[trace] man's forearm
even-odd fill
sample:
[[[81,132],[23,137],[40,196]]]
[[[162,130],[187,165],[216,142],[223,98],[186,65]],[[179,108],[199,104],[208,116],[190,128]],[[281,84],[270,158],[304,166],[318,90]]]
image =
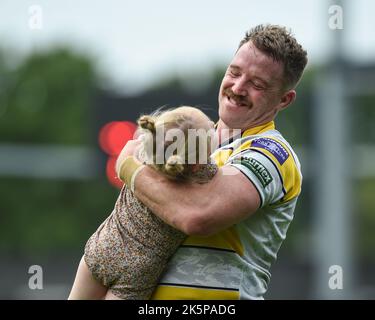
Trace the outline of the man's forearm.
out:
[[[189,235],[207,236],[218,232],[235,224],[244,219],[254,212],[259,208],[260,202],[259,194],[251,182],[235,168],[229,166],[220,168],[215,176],[208,182],[203,184],[181,183],[172,181],[156,172],[150,168],[144,168],[138,175],[135,180],[135,195],[140,200],[165,222]]]
[[[120,175],[130,188],[135,184],[135,195],[142,202],[156,215],[169,225],[189,235],[197,235],[206,236],[216,233],[237,223],[256,211],[260,204],[260,197],[258,191],[249,179],[236,168],[229,166],[221,167],[213,178],[206,183],[201,184],[171,180],[147,166],[143,166],[143,170],[137,170],[143,165],[131,156],[119,166]]]
[[[196,196],[203,187],[197,184],[192,185],[188,183],[181,183],[172,181],[151,169],[146,167],[138,174],[135,180],[135,194],[137,198],[166,223],[187,234],[194,234],[193,227],[194,223],[199,217],[200,212],[199,208],[204,207],[206,201],[204,196],[198,197]]]

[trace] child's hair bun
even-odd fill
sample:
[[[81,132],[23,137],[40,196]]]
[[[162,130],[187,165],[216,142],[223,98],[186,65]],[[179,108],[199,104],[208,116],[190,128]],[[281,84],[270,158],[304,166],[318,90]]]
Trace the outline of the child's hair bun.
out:
[[[165,171],[168,175],[176,177],[184,172],[185,166],[183,162],[181,157],[177,155],[171,155],[167,160],[165,166]]]
[[[156,131],[155,126],[155,121],[154,117],[148,115],[144,115],[140,117],[138,121],[138,125],[143,129],[150,130],[151,132],[155,132]]]

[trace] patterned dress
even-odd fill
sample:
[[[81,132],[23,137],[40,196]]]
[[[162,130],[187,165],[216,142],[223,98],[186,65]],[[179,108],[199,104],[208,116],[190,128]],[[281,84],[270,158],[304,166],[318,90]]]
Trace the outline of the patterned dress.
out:
[[[168,261],[186,237],[184,233],[168,225],[150,211],[144,204],[140,202],[125,185],[121,191],[111,215],[104,221],[86,243],[84,257],[86,263],[94,278],[110,289],[117,296],[122,299],[149,299],[157,285],[159,279]],[[215,174],[217,170],[216,165],[208,164],[195,174],[201,182],[210,180]]]

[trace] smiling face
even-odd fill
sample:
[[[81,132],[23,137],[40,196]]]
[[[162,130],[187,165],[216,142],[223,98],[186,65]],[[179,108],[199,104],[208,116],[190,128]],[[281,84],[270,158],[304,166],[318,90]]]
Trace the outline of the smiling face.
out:
[[[219,93],[219,128],[239,129],[243,130],[260,125],[273,120],[278,111],[289,105],[295,99],[295,90],[284,91],[284,86],[283,75],[284,71],[282,63],[275,61],[270,57],[256,48],[250,40],[240,47],[229,66],[222,81]]]

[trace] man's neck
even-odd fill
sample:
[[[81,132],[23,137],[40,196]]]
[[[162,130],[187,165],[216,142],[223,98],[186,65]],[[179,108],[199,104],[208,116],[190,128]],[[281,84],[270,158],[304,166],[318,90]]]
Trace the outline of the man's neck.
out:
[[[241,129],[234,129],[230,128],[220,119],[218,122],[217,127],[217,131],[218,140],[220,145],[227,141],[233,137],[241,134]]]

